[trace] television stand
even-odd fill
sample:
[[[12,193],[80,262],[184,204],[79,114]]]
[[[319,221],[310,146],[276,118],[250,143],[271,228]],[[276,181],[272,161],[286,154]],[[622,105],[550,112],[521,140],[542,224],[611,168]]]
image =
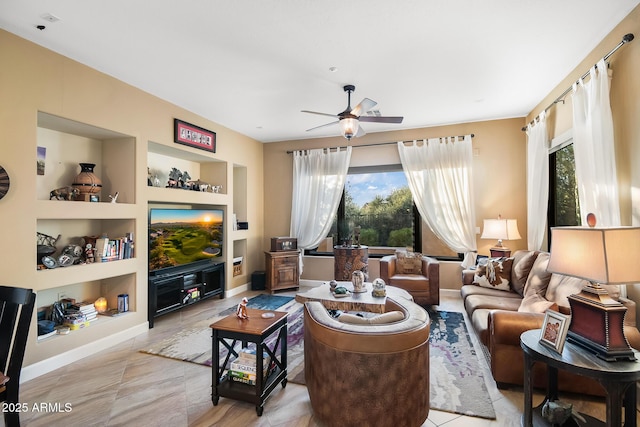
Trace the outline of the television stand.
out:
[[[206,262],[165,269],[150,273],[148,284],[148,316],[149,328],[153,328],[155,318],[208,298],[218,295],[220,299],[224,298],[225,284],[225,262],[216,263]]]

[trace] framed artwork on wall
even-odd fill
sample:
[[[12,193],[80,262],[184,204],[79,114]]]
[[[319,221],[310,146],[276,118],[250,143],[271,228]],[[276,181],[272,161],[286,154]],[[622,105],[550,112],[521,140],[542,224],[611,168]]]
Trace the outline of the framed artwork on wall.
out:
[[[216,152],[216,133],[214,132],[186,122],[182,121],[178,119],[174,119],[174,142],[214,153]]]
[[[568,330],[571,318],[568,316],[553,310],[547,310],[545,313],[545,317],[541,331],[540,343],[553,349],[558,353],[562,353]]]

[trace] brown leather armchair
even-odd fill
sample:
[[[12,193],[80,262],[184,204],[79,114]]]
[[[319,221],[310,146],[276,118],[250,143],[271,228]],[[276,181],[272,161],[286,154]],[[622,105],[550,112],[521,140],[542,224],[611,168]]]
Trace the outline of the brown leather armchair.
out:
[[[386,312],[401,311],[404,319],[385,324],[358,324],[344,323],[331,317],[320,302],[315,301],[304,303],[304,359],[306,384],[315,418],[327,426],[361,427],[370,426],[380,427],[419,426],[427,419],[430,407],[429,392],[429,343],[430,321],[428,314],[422,307],[406,299],[387,297],[385,305]]]
[[[435,305],[439,304],[439,262],[434,258],[422,256],[422,265],[421,274],[408,274],[400,273],[397,267],[397,258],[394,254],[380,258],[380,276],[385,282],[388,285],[404,289],[410,293],[417,304],[424,305]]]

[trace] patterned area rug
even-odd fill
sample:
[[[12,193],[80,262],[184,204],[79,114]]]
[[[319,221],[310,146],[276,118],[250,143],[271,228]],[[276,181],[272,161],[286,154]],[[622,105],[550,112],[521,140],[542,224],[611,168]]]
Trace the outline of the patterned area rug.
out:
[[[431,407],[438,410],[491,419],[497,419],[485,382],[479,360],[468,332],[462,313],[430,310],[429,314],[431,319],[430,342],[430,397]]]
[[[439,311],[430,311],[431,323],[430,346],[430,401],[432,409],[466,415],[491,419],[496,419],[495,412],[486,387],[479,361],[466,327],[462,313]],[[209,325],[218,319],[235,312],[236,307],[232,306],[213,318],[200,322],[191,329],[175,335],[141,351],[147,353],[208,366],[212,366],[212,355],[211,332]],[[302,305],[289,297],[266,295],[259,295],[249,301],[249,307],[289,312],[287,345],[288,377],[291,383],[305,384],[304,373],[303,312]]]

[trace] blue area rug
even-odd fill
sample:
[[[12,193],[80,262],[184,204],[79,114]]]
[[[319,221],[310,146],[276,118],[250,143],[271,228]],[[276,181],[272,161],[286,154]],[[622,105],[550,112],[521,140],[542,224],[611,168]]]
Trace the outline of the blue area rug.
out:
[[[288,296],[284,296],[265,294],[260,294],[249,299],[247,306],[249,308],[265,310],[274,310],[284,305],[293,300],[293,297]],[[237,306],[233,306],[226,309],[222,311],[219,315],[221,316],[225,316],[232,313],[236,311]]]

